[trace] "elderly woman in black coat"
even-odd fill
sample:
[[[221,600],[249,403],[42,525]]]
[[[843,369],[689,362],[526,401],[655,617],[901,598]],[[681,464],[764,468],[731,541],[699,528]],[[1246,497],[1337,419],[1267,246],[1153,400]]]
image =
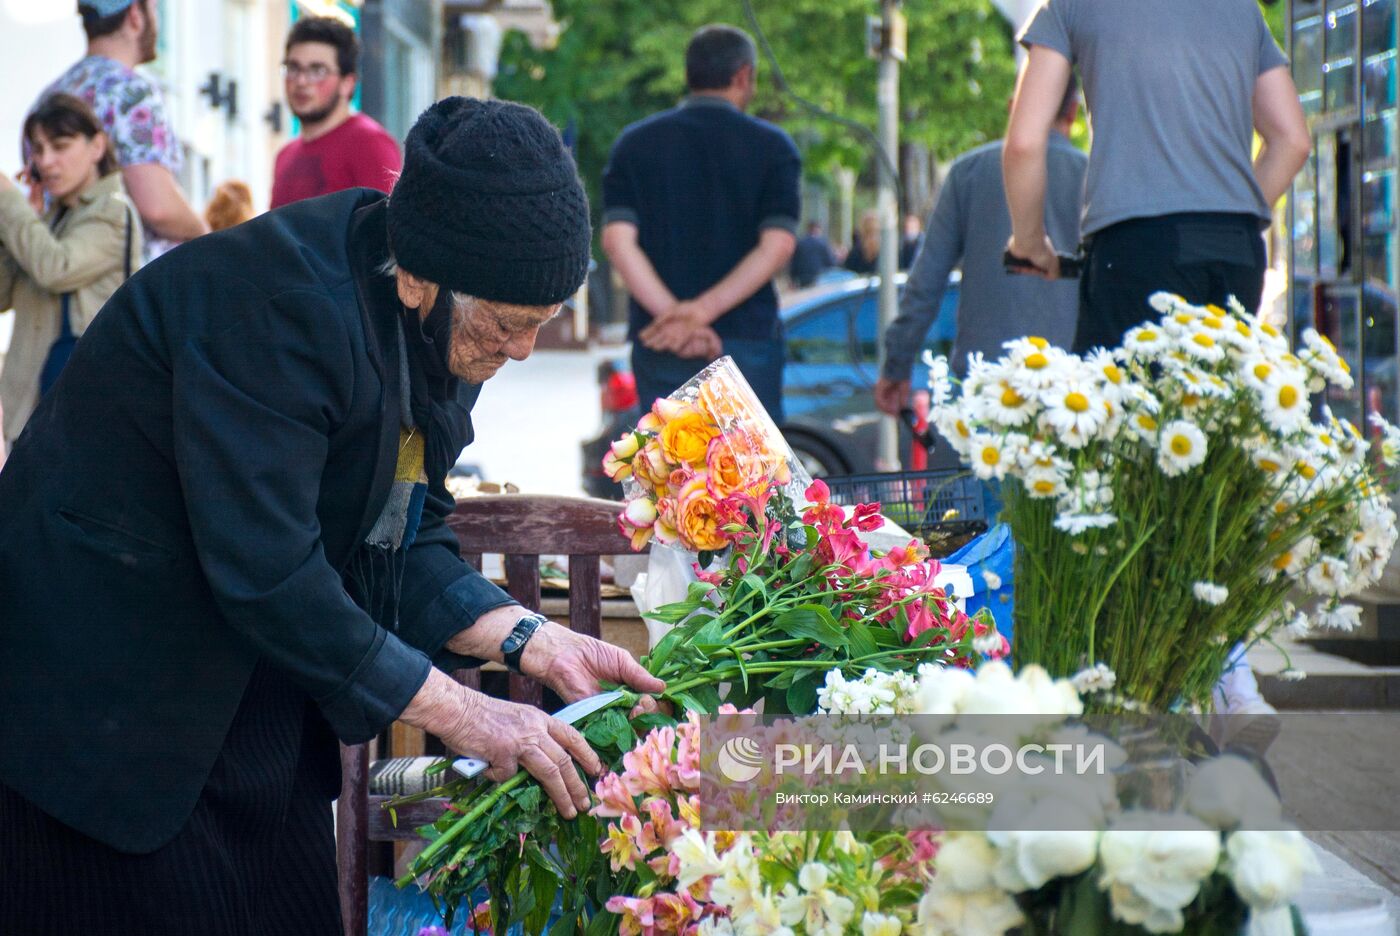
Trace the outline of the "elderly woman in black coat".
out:
[[[484,660],[505,661],[573,701],[612,681],[649,693],[665,688],[623,651],[531,615],[462,561],[444,519],[452,507],[444,476],[472,435],[470,412],[481,384],[508,360],[530,355],[537,332],[584,279],[590,238],[586,197],[555,129],[521,105],[450,98],[425,111],[407,137],[404,172],[391,196],[357,189],[299,203],[174,250],[134,276],[108,303],[77,347],[63,381],[44,399],[0,475],[0,884],[0,933],[339,933],[330,801],[339,785],[336,741],[363,742],[399,718],[491,763],[488,777],[503,779],[522,767],[538,778],[566,818],[587,807],[588,792],[574,765],[596,772],[600,761],[576,731],[534,709],[486,697],[455,683],[444,671]]]

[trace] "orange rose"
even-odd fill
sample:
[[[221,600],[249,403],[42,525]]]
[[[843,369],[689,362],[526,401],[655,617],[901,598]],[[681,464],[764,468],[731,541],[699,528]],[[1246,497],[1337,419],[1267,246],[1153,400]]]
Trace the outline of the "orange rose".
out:
[[[741,490],[751,490],[768,480],[768,464],[761,454],[753,450],[752,441],[745,433],[736,433],[729,436],[718,437],[710,443],[707,462],[711,493],[719,499]]]
[[[723,549],[729,543],[720,530],[720,521],[717,502],[707,489],[706,478],[700,475],[691,480],[677,495],[676,506],[676,526],[683,544],[692,551],[713,551]]]
[[[763,409],[751,392],[746,393],[726,373],[720,372],[713,375],[700,386],[696,405],[711,417],[714,422],[728,430],[753,427],[760,423],[756,413]]]
[[[685,407],[667,422],[660,435],[662,452],[672,463],[699,466],[704,464],[710,440],[719,434],[719,430],[698,410],[692,407]]]

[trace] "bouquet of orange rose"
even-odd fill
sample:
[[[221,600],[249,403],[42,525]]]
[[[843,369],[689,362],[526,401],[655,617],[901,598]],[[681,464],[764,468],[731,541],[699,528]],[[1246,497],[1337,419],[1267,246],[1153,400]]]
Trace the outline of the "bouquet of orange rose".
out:
[[[623,483],[628,501],[618,523],[637,551],[652,542],[704,555],[729,546],[723,530],[726,503],[736,496],[759,498],[780,489],[796,504],[811,480],[731,358],[716,360],[669,397],[657,400],[633,430],[614,442],[604,460],[604,470],[610,478]]]

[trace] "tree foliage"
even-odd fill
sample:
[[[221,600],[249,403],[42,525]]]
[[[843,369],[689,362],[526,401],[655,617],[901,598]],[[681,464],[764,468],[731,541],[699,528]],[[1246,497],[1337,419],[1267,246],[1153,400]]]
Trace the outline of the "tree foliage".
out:
[[[560,126],[574,129],[581,172],[597,205],[597,188],[610,146],[626,125],[675,104],[684,93],[684,48],[694,30],[705,23],[726,22],[750,30],[741,0],[694,0],[684,3],[655,0],[553,0],[554,14],[565,28],[555,49],[536,51],[519,32],[507,36],[495,89],[498,96],[533,104]],[[917,0],[903,6],[908,19],[908,59],[901,69],[901,139],[927,145],[940,160],[1000,135],[1015,73],[1011,28],[987,0]],[[826,109],[875,129],[877,63],[865,55],[866,16],[879,14],[876,0],[754,0],[754,11],[792,91]],[[799,143],[809,177],[825,177],[838,165],[860,170],[875,164],[867,143],[849,128],[811,115],[778,91],[770,64],[760,56],[758,94],[751,112],[781,124]]]

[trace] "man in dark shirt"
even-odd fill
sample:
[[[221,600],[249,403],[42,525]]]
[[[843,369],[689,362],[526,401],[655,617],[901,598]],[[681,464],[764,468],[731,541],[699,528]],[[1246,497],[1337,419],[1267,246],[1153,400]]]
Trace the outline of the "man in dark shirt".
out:
[[[686,49],[687,98],[680,106],[629,126],[615,143],[603,179],[604,212],[603,247],[631,293],[629,335],[633,341],[632,364],[643,406],[667,395],[720,354],[731,355],[775,421],[782,418],[783,337],[772,278],[792,257],[800,208],[800,156],[791,138],[775,126],[743,113],[754,93],[756,53],[752,39],[743,30],[713,24],[696,32]]]
[[[808,223],[806,233],[797,243],[789,268],[790,278],[797,287],[804,288],[812,285],[823,272],[836,265],[836,257],[829,241],[825,236],[820,222],[813,221]]]

